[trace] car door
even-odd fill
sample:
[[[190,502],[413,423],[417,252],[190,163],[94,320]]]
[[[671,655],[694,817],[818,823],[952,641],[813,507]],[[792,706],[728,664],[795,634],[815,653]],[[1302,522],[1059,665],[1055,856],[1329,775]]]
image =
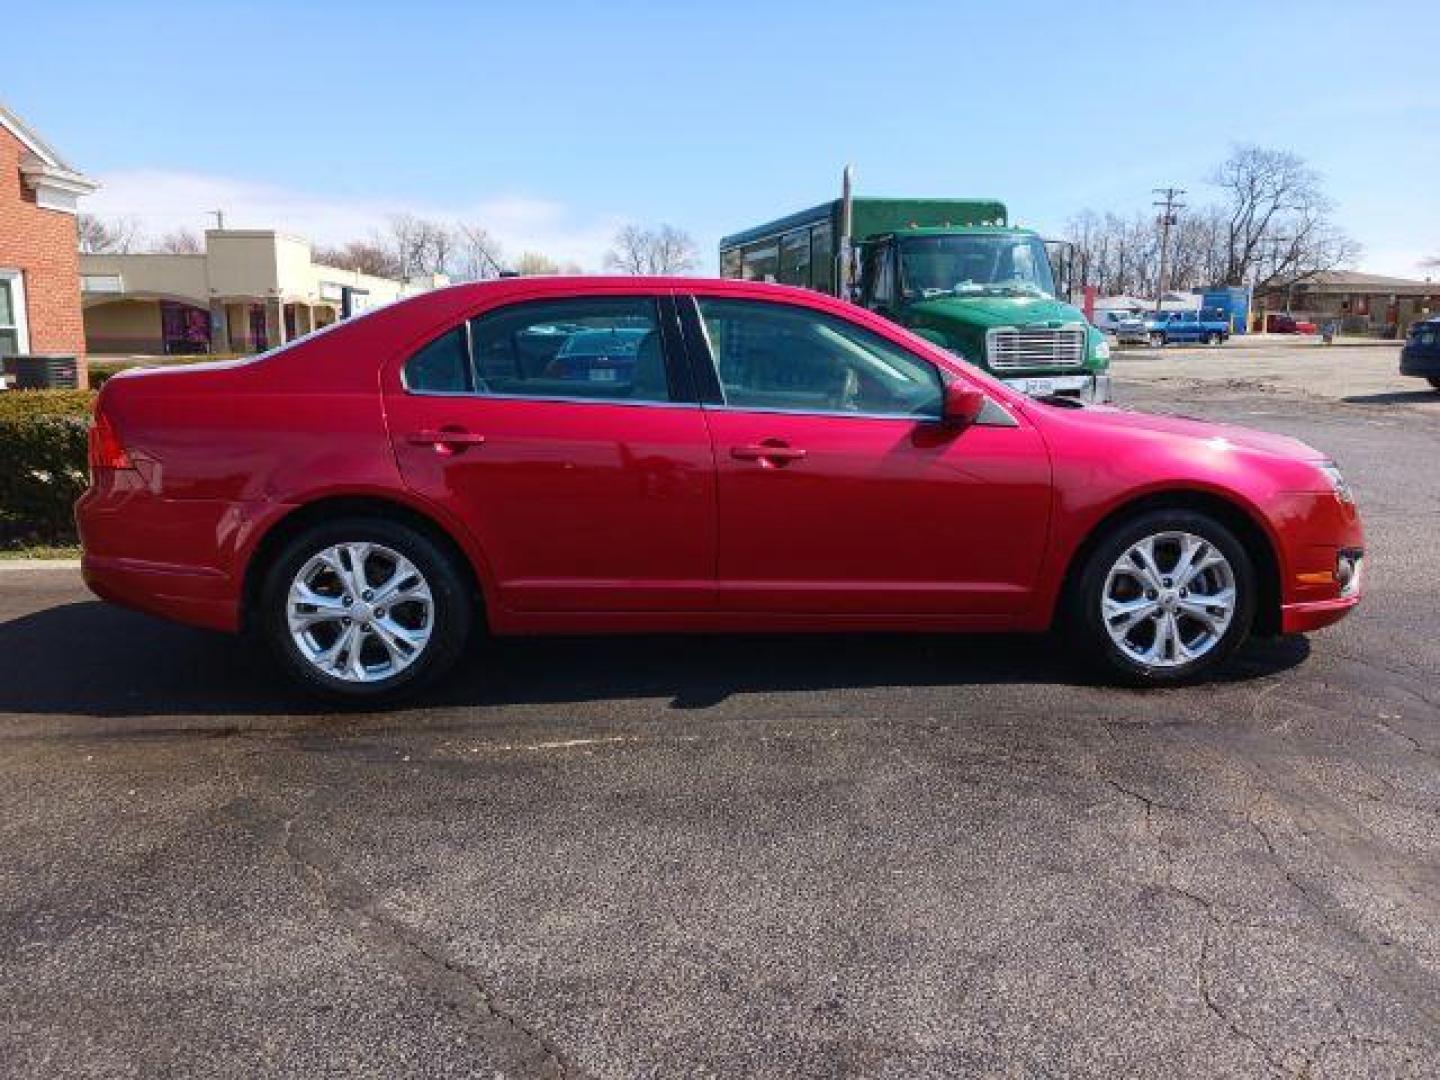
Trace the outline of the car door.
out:
[[[684,322],[714,443],[718,485],[718,603],[727,610],[819,615],[932,615],[1001,616],[1022,610],[1032,595],[1045,541],[1050,503],[1050,466],[1042,439],[1023,417],[994,404],[980,423],[960,431],[939,424],[943,375],[935,364],[874,329],[808,305],[700,293],[683,302]]]
[[[395,451],[406,485],[464,521],[485,554],[502,606],[515,611],[629,611],[708,610],[714,605],[715,478],[708,430],[677,352],[680,338],[669,296],[612,293],[536,298],[510,303],[450,328],[414,352],[385,401]]]

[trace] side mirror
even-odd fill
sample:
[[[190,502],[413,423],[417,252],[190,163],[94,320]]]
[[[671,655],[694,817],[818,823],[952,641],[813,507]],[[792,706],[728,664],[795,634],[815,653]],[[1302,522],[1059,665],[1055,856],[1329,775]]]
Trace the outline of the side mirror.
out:
[[[977,420],[985,405],[987,399],[983,392],[958,381],[946,383],[943,392],[942,422],[945,426],[958,429],[969,426]]]

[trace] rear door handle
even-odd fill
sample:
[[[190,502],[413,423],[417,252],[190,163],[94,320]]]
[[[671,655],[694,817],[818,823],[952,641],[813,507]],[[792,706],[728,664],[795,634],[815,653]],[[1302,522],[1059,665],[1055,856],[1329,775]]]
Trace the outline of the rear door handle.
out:
[[[467,448],[483,444],[486,440],[484,435],[456,428],[418,430],[407,436],[407,441],[413,445],[430,446],[438,453],[452,454]]]
[[[765,464],[781,464],[805,458],[807,453],[804,449],[791,447],[777,440],[772,442],[767,442],[731,447],[731,457],[738,460],[757,460]]]

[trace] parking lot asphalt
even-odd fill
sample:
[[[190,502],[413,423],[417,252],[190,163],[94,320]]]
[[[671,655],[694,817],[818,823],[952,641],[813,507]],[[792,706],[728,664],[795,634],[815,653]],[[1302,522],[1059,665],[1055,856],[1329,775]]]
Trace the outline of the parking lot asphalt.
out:
[[[887,636],[512,641],[475,654],[466,673],[411,709],[374,715],[326,715],[291,697],[268,666],[229,639],[160,623],[89,599],[73,569],[0,570],[0,1073],[10,1076],[1165,1076],[1428,1077],[1440,1074],[1440,536],[1440,433],[1429,400],[1301,391],[1277,379],[1246,380],[1167,356],[1116,364],[1123,401],[1294,433],[1341,460],[1362,504],[1369,533],[1368,599],[1354,618],[1314,637],[1256,643],[1214,685],[1155,693],[1089,686],[1048,638]]]

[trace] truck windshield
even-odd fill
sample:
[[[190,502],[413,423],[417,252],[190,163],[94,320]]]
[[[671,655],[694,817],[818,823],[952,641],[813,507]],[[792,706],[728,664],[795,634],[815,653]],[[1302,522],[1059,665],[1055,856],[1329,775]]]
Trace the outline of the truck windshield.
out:
[[[904,294],[909,299],[956,295],[1024,296],[1053,298],[1055,289],[1051,269],[1043,242],[1038,237],[1013,235],[946,235],[903,238],[900,242],[901,283]]]

